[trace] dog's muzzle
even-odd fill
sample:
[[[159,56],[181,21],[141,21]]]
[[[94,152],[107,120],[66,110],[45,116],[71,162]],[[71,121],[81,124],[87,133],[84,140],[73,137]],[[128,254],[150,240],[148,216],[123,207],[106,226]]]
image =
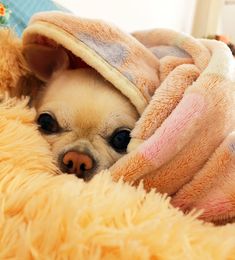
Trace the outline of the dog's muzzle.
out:
[[[59,160],[60,160],[61,170],[69,174],[74,174],[79,178],[88,179],[91,177],[91,173],[93,173],[96,165],[96,163],[94,159],[89,153],[81,152],[74,150],[69,150],[62,155]]]

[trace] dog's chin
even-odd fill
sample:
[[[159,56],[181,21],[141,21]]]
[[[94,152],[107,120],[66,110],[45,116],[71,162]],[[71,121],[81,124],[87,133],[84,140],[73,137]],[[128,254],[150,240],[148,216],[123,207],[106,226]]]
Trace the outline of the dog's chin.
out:
[[[103,169],[99,170],[100,169],[92,169],[92,171],[84,171],[79,174],[78,173],[68,172],[66,168],[62,165],[60,164],[62,163],[57,163],[60,165],[58,165],[60,169],[60,171],[64,174],[68,174],[72,175],[71,174],[75,176],[80,179],[83,179],[85,181],[89,181],[98,173]]]
[[[86,182],[90,181],[94,176],[98,174],[102,171],[106,169],[108,169],[108,167],[106,168],[99,168],[95,170],[90,171],[92,172],[86,171],[85,171],[80,174],[73,173],[69,173],[65,171],[64,172],[61,168],[61,171],[65,174],[70,174],[70,175],[72,174],[76,176],[77,178],[81,179]]]
[[[98,172],[92,172],[94,173],[87,172],[83,172],[83,173],[79,175],[77,174],[75,174],[76,177],[85,181],[86,182],[90,181]]]

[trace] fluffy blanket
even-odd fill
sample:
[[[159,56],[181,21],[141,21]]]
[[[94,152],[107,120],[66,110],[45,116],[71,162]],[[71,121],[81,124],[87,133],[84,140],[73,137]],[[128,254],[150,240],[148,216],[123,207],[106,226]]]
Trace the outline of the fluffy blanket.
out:
[[[234,190],[235,181],[234,174],[234,137],[233,132],[235,123],[234,102],[234,93],[235,63],[230,50],[226,45],[217,41],[205,40],[197,40],[184,34],[168,30],[156,30],[134,33],[133,37],[104,22],[80,18],[56,12],[38,14],[33,17],[23,36],[24,53],[28,64],[37,76],[43,80],[48,80],[57,64],[53,54],[59,48],[64,48],[68,55],[71,68],[90,66],[94,68],[104,77],[108,80],[130,100],[139,112],[141,116],[132,133],[132,140],[128,148],[129,153],[116,163],[110,170],[114,180],[121,178],[130,183],[137,185],[142,180],[146,189],[156,188],[160,192],[173,196],[172,203],[186,212],[195,208],[204,210],[203,219],[216,222],[229,221],[235,217]]]
[[[146,192],[153,187],[173,195],[173,203],[188,208],[195,205],[204,209],[209,205],[212,219],[229,219],[233,217],[231,208],[233,195],[233,109],[233,63],[230,52],[223,44],[209,41],[202,42],[176,32],[161,30],[133,34],[139,41],[115,28],[103,23],[76,18],[58,13],[47,13],[36,16],[25,32],[23,40],[26,62],[23,57],[21,42],[13,37],[8,31],[0,31],[0,85],[1,93],[0,116],[0,199],[1,206],[0,223],[0,259],[7,259],[151,259],[233,259],[235,254],[234,223],[219,227],[196,219],[199,213],[184,214],[170,204],[170,199],[154,191]],[[83,62],[95,68],[127,97],[135,105],[141,116],[133,132],[133,139],[129,147],[130,153],[125,156],[110,169],[96,175],[88,184],[70,175],[60,175],[52,160],[49,147],[37,131],[34,121],[35,111],[26,107],[28,100],[20,100],[9,96],[20,95],[22,85],[26,86],[32,84],[31,69],[40,79],[46,76],[43,65],[38,69],[34,64],[29,47],[34,48],[36,43],[51,48],[64,47],[70,54],[71,67],[84,66]],[[141,177],[144,182],[135,188],[124,181],[137,185]],[[81,30],[83,37],[82,41],[78,36],[77,30]],[[115,37],[114,51],[111,36]],[[90,40],[91,31],[96,40]],[[221,199],[228,199],[222,204]]]

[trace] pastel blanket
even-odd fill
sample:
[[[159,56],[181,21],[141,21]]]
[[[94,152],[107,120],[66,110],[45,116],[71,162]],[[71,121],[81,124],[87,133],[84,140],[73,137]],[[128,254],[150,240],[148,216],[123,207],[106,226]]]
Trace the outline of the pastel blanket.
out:
[[[200,213],[190,213],[186,215],[170,204],[178,206],[187,212],[194,207],[205,210],[200,217],[213,222],[231,222],[234,216],[233,161],[234,148],[233,125],[233,95],[234,61],[229,50],[224,44],[214,41],[203,41],[175,32],[161,29],[129,35],[103,22],[77,18],[65,14],[52,12],[36,15],[26,30],[22,42],[11,35],[10,31],[0,30],[0,88],[1,92],[0,115],[0,259],[235,259],[235,249],[234,224],[215,226],[197,219]],[[41,78],[45,77],[43,66],[38,72],[33,66],[33,57],[23,55],[25,47],[34,44],[41,44],[50,48],[64,47],[69,53],[71,67],[90,66],[96,69],[125,95],[129,98],[139,112],[140,118],[133,131],[128,153],[110,169],[96,175],[88,184],[71,175],[60,175],[53,161],[48,145],[38,132],[34,122],[35,110],[27,108],[27,100],[14,98],[22,93],[22,85],[39,84],[32,74]],[[88,29],[82,41],[78,36],[77,31]],[[151,188],[171,196],[162,195]]]
[[[128,154],[111,167],[110,172],[114,180],[122,179],[134,185],[138,185],[142,180],[147,191],[155,187],[157,191],[172,196],[172,203],[186,212],[196,208],[204,210],[202,218],[208,221],[230,221],[235,215],[234,186],[235,182],[234,171],[234,137],[233,133],[235,116],[234,111],[234,88],[235,68],[234,59],[228,47],[221,42],[209,40],[199,40],[184,34],[164,29],[159,29],[143,32],[136,32],[132,36],[102,21],[77,18],[70,15],[56,12],[36,14],[24,32],[23,39],[24,52],[27,62],[36,75],[42,79],[50,77],[50,72],[44,70],[48,68],[53,68],[55,61],[50,59],[45,59],[39,67],[35,65],[35,60],[39,59],[42,51],[32,51],[35,46],[40,45],[50,49],[63,48],[69,53],[71,68],[90,66],[94,68],[104,77],[108,80],[131,101],[141,116],[132,133],[132,140],[128,148]]]

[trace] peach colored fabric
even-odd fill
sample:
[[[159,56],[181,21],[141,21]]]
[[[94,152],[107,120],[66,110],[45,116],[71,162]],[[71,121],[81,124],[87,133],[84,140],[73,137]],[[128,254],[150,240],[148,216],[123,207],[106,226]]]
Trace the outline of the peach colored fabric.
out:
[[[226,149],[233,147],[230,135],[233,134],[235,122],[234,103],[234,94],[235,62],[230,50],[225,44],[211,40],[200,40],[185,34],[166,29],[156,29],[148,31],[136,32],[130,35],[109,24],[96,20],[82,19],[66,14],[55,12],[45,12],[33,17],[23,36],[23,45],[32,44],[46,45],[52,48],[62,46],[72,55],[71,66],[75,58],[80,58],[99,72],[126,96],[136,107],[141,115],[132,132],[132,139],[128,148],[128,153],[113,165],[110,170],[113,180],[117,181],[121,178],[133,185],[137,185],[142,181],[146,191],[154,188],[158,191],[172,196],[172,203],[183,210],[188,211],[195,207],[203,210],[211,209],[210,213],[206,213],[202,216],[205,220],[217,222],[229,220],[233,213],[226,214],[226,209],[230,212],[233,207],[233,163],[233,149]],[[220,206],[226,201],[228,207]],[[211,198],[217,198],[212,203]]]
[[[201,217],[205,220],[219,223],[223,223],[233,220],[235,215],[234,200],[234,188],[235,170],[233,161],[233,144],[230,135],[233,135],[235,123],[234,105],[234,93],[235,87],[234,78],[235,74],[233,57],[225,45],[212,41],[186,39],[184,34],[181,40],[169,40],[169,30],[164,44],[174,44],[186,51],[192,56],[192,64],[181,64],[176,66],[172,65],[172,71],[165,73],[164,80],[156,90],[149,104],[142,115],[132,133],[132,139],[128,149],[129,154],[122,158],[110,169],[115,180],[121,178],[130,183],[138,186],[141,180],[148,191],[154,188],[158,191],[172,196],[172,204],[186,212],[195,208],[205,210]],[[133,34],[148,47],[160,43],[164,43],[164,37],[157,38],[160,32],[154,31]],[[210,53],[210,57],[207,62],[205,58],[200,61],[197,44],[205,46]],[[176,59],[169,57],[174,65]],[[174,33],[179,39],[182,35]],[[161,58],[160,63],[160,69],[162,60],[167,58]]]

